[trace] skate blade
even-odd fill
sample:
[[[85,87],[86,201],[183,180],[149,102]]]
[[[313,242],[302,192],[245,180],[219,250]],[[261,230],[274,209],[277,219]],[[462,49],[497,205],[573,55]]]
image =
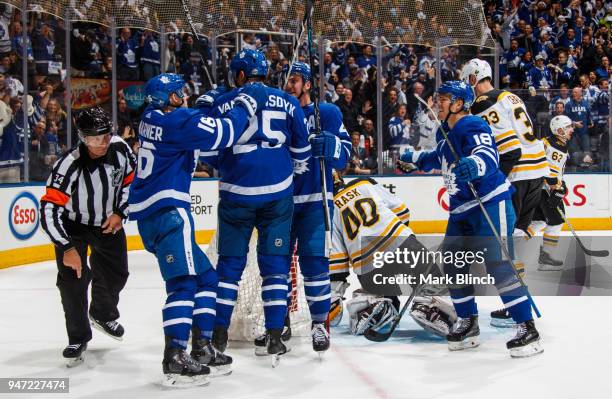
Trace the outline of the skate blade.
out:
[[[460,342],[448,342],[448,347],[450,351],[457,351],[478,347],[480,344],[477,337],[470,337]]]
[[[271,354],[271,364],[272,368],[277,368],[280,363],[280,359],[281,355],[277,354],[273,354],[272,356]]]
[[[107,336],[118,341],[122,341],[124,337],[120,336],[114,336],[105,331],[104,328],[99,325],[93,321],[90,320],[90,322],[91,326],[95,328],[96,330],[100,331],[106,335]]]
[[[510,349],[510,354],[512,358],[521,358],[533,356],[542,353],[544,350],[539,340],[527,345],[523,347]]]
[[[564,269],[564,265],[556,266],[548,264],[539,264],[538,266],[538,270],[541,271],[560,271]]]
[[[84,355],[82,355],[76,358],[67,358],[66,368],[71,368],[76,367],[84,363]]]
[[[210,377],[214,378],[226,376],[231,374],[233,370],[232,369],[230,364],[226,365],[220,366],[209,366],[211,371]]]
[[[210,380],[208,375],[188,376],[181,375],[177,374],[167,374],[162,381],[162,385],[167,388],[179,389],[200,386],[204,386],[209,384]]]
[[[492,318],[490,324],[491,326],[499,328],[511,328],[516,327],[516,325],[515,321],[511,318],[506,319],[502,319]]]
[[[314,352],[317,354],[317,358],[319,361],[323,361],[325,356],[325,353],[328,351],[326,350],[324,351],[320,351]]]

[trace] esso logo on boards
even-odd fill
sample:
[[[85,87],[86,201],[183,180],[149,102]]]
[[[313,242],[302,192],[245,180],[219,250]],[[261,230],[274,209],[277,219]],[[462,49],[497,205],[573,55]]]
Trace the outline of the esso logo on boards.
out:
[[[38,201],[34,195],[29,192],[22,192],[16,196],[9,207],[9,226],[12,233],[18,240],[28,240],[36,231],[39,224],[39,206]]]

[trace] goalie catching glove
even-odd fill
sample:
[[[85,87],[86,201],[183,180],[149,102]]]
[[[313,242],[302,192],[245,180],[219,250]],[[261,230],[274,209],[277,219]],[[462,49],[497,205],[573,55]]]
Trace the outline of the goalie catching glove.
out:
[[[331,327],[335,327],[339,325],[341,321],[343,314],[343,304],[344,296],[345,292],[349,285],[349,283],[345,281],[331,281],[331,301],[329,315],[329,324]]]

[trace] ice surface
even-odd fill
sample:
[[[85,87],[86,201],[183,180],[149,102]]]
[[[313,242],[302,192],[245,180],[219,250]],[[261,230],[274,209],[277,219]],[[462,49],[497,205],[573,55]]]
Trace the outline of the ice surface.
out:
[[[127,330],[123,342],[117,342],[94,329],[85,364],[68,370],[60,354],[67,342],[59,293],[55,286],[56,274],[54,261],[0,270],[0,377],[70,377],[70,394],[50,397],[109,398],[282,398],[510,398],[609,398],[612,320],[609,316],[612,297],[535,297],[543,316],[537,323],[545,350],[543,355],[525,359],[510,359],[504,343],[515,334],[513,329],[496,329],[489,326],[489,313],[501,304],[496,297],[479,298],[481,337],[481,347],[467,351],[449,353],[445,342],[421,330],[407,315],[392,339],[384,343],[375,343],[347,334],[347,313],[341,325],[332,331],[332,348],[320,362],[307,341],[292,341],[292,351],[283,358],[279,367],[272,370],[268,358],[255,358],[248,343],[230,343],[228,353],[234,356],[234,371],[231,376],[213,380],[209,386],[185,390],[162,390],[160,385],[163,336],[161,325],[161,310],[165,297],[162,281],[154,257],[143,251],[130,252],[130,277],[120,301],[121,322]]]

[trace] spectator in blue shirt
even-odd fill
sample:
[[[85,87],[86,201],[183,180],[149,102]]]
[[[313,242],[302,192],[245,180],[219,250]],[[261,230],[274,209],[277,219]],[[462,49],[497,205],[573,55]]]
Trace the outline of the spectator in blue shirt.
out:
[[[371,46],[367,45],[366,45],[363,50],[363,55],[357,58],[357,64],[360,68],[367,69],[372,66],[376,67],[377,61],[376,56],[372,55],[373,51]]]
[[[594,127],[590,115],[590,108],[588,102],[583,97],[581,87],[576,87],[572,89],[572,97],[565,107],[565,113],[574,123],[574,133],[569,144],[569,151],[574,164],[581,166],[590,166],[593,162],[591,151],[591,144],[589,138],[588,129]]]
[[[138,47],[131,35],[131,30],[128,28],[122,28],[121,31],[120,36],[117,41],[117,55],[118,59],[117,66],[117,78],[120,80],[134,81],[139,80],[139,66],[137,58],[137,49]]]
[[[528,86],[533,87],[536,89],[543,88],[551,88],[553,84],[552,77],[550,72],[544,65],[544,59],[541,54],[537,54],[535,58],[535,66],[528,71],[527,80]]]

